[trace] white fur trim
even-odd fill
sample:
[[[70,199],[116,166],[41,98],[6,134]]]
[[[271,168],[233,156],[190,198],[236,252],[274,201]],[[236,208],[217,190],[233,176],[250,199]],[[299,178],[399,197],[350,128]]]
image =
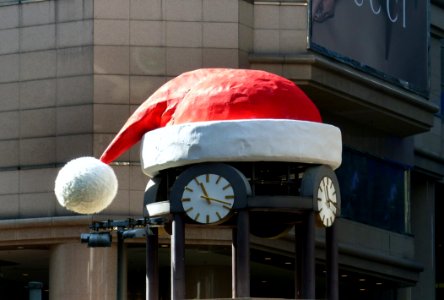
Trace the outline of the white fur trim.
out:
[[[267,119],[254,119],[249,120],[216,121],[191,123],[163,127],[146,133],[142,141],[141,154],[142,170],[149,176],[153,177],[161,170],[195,163],[208,162],[269,161],[295,162],[330,165],[334,170],[341,164],[342,156],[342,142],[340,130],[336,126],[314,122],[291,120]]]
[[[117,192],[118,186],[116,175],[111,167],[97,159],[92,157],[82,157],[68,162],[59,172],[55,182],[55,192],[58,202],[69,210],[83,214],[91,214],[99,212],[105,209],[113,200]]]

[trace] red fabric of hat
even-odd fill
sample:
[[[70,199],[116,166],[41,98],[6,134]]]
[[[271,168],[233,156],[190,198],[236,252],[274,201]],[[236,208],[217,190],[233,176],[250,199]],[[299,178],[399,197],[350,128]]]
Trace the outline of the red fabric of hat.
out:
[[[285,119],[318,122],[322,122],[319,112],[316,107],[306,95],[293,82],[280,76],[263,71],[255,70],[229,69],[200,69],[185,73],[173,79],[165,84],[150,97],[136,110],[110,144],[101,157],[100,160],[107,164],[115,160],[122,154],[140,140],[146,132],[165,126],[204,121],[255,119]]]

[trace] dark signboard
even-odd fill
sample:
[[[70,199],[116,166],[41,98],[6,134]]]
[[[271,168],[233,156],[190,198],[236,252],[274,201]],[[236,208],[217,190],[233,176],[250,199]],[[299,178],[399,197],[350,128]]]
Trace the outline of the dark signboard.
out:
[[[310,9],[311,13],[310,24],[310,48],[389,81],[393,82],[422,95],[426,95],[429,89],[428,52],[428,1],[424,0],[312,0]]]

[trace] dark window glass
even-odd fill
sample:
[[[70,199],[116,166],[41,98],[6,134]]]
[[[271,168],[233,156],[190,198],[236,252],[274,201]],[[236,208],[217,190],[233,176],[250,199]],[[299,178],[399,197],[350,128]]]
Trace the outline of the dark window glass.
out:
[[[341,167],[336,171],[340,185],[342,202],[341,209],[341,216],[345,218],[375,226],[392,231],[403,233],[407,232],[406,220],[408,220],[408,207],[406,195],[406,178],[409,168],[406,166],[376,158],[362,153],[348,149],[344,149],[343,154],[343,161]]]

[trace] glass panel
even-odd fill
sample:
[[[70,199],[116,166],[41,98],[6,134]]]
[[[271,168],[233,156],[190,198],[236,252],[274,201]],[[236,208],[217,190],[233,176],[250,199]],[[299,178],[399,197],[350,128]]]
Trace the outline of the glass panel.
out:
[[[341,167],[336,171],[340,185],[342,202],[341,209],[341,216],[345,218],[397,232],[404,233],[408,232],[408,227],[406,223],[409,219],[408,212],[409,203],[407,195],[408,185],[408,177],[409,167],[369,156],[350,149],[344,149],[343,154],[343,161]]]
[[[7,5],[16,4],[20,2],[17,0],[0,0],[0,6],[3,5]]]

